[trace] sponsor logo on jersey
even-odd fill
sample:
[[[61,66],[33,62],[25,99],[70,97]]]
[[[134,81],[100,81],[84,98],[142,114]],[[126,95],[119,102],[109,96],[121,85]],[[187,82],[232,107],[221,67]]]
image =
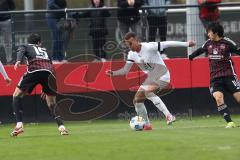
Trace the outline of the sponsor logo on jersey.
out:
[[[218,54],[218,51],[215,47],[213,50],[213,54],[215,55]]]

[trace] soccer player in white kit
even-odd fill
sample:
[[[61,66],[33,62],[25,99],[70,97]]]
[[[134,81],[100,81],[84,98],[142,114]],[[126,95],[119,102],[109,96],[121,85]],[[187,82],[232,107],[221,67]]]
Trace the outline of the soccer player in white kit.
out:
[[[10,84],[12,80],[8,77],[8,74],[7,74],[1,61],[0,62],[0,72],[4,78],[4,79],[6,82],[8,86]]]
[[[147,99],[151,100],[156,107],[165,115],[166,119],[168,125],[175,121],[176,119],[169,111],[166,106],[160,98],[156,95],[160,90],[160,92],[169,87],[170,83],[170,75],[169,71],[160,55],[160,51],[162,51],[166,48],[173,47],[191,47],[195,45],[195,41],[183,42],[175,41],[153,42],[147,42],[149,43],[143,42],[141,43],[135,33],[130,32],[125,35],[124,40],[126,44],[130,49],[128,56],[127,61],[124,67],[119,70],[115,71],[106,71],[107,76],[113,76],[124,75],[128,73],[134,63],[136,63],[142,71],[143,70],[147,75],[147,77],[139,88],[135,95],[133,102],[136,111],[138,115],[144,118],[146,122],[146,125],[144,125],[144,130],[152,130],[152,125],[151,125],[148,117],[146,108],[143,102]]]

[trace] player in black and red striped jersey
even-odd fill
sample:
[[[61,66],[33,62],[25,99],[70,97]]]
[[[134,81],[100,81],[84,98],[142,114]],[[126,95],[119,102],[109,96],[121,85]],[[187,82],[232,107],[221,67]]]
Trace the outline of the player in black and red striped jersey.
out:
[[[56,121],[58,125],[58,129],[61,135],[68,135],[68,132],[63,125],[63,121],[60,116],[59,117],[55,111],[56,103],[56,88],[57,90],[56,83],[55,74],[54,68],[46,50],[41,44],[41,37],[37,34],[29,34],[28,40],[28,44],[22,45],[18,48],[17,55],[17,60],[14,66],[15,71],[20,65],[24,58],[27,64],[27,71],[22,77],[15,90],[13,94],[13,108],[14,114],[16,118],[17,123],[15,128],[11,134],[11,136],[16,136],[24,131],[23,127],[22,114],[22,98],[27,94],[31,93],[35,86],[39,84],[42,86],[43,93],[46,95],[47,104],[52,115]]]
[[[236,101],[240,104],[240,85],[237,78],[234,67],[231,57],[233,53],[240,55],[240,50],[235,43],[231,39],[224,37],[224,31],[223,26],[219,23],[213,23],[208,26],[207,30],[209,39],[205,42],[203,46],[199,48],[190,55],[189,56],[190,61],[197,56],[205,52],[207,53],[209,59],[210,75],[210,91],[216,102],[218,110],[223,116],[227,124],[226,128],[233,128],[237,125],[231,120],[230,113],[224,101],[224,92],[226,91],[231,93]]]

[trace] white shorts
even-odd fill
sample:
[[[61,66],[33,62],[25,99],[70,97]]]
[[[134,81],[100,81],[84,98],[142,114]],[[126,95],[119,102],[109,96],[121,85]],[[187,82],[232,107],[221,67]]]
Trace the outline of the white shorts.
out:
[[[159,87],[159,88],[163,88],[167,86],[170,82],[170,74],[168,70],[164,75],[160,76],[162,77],[157,76],[157,74],[151,74],[153,75],[149,74],[148,76],[140,87],[140,88],[144,90],[148,90],[149,86],[156,85],[160,86]]]

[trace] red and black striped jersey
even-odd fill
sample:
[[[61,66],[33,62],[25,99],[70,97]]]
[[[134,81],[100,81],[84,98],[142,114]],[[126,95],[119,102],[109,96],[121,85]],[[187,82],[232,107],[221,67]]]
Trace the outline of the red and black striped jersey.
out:
[[[17,51],[17,61],[22,61],[25,59],[27,63],[28,71],[28,72],[43,71],[49,71],[52,73],[54,73],[54,67],[50,59],[46,49],[38,45],[33,44],[29,44],[25,45],[20,45]]]
[[[235,76],[236,74],[235,75],[234,65],[232,60],[231,57],[233,53],[240,55],[240,49],[238,49],[235,43],[230,39],[225,37],[218,41],[207,40],[203,45],[203,46],[198,49],[189,56],[190,59],[192,59],[197,56],[205,52],[206,53],[207,53],[209,59],[210,73],[210,78],[212,79],[220,77],[231,76]]]

